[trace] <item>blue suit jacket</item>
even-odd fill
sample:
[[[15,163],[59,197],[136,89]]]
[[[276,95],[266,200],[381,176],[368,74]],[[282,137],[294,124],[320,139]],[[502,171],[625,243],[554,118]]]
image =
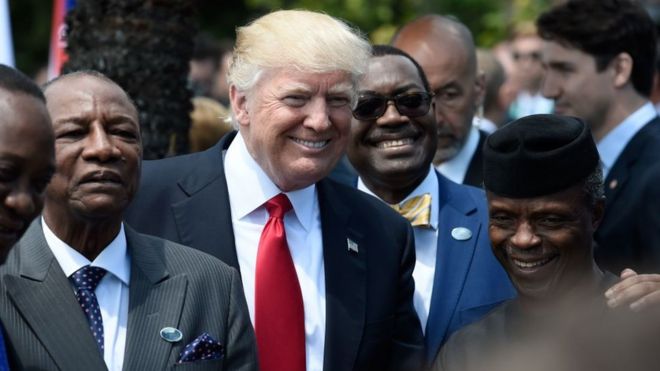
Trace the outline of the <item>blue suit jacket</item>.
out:
[[[602,268],[618,274],[625,267],[634,268],[639,273],[657,273],[660,269],[660,118],[656,116],[631,139],[615,162],[605,181],[606,207],[602,222],[595,234],[597,245],[595,252],[596,261]]]
[[[514,298],[516,293],[505,271],[493,255],[488,234],[488,215],[486,199],[483,191],[471,186],[457,184],[449,180],[436,171],[439,188],[439,212],[437,257],[430,309],[425,334],[427,361],[432,361],[439,350],[453,332],[479,319],[504,301]],[[451,230],[457,227],[463,227],[472,231],[472,237],[464,241],[459,241],[451,237]],[[352,185],[357,184],[357,178]]]

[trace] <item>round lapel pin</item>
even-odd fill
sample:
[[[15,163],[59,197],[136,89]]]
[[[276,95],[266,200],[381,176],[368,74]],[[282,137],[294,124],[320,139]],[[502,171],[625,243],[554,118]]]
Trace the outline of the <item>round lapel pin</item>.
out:
[[[452,238],[459,241],[464,241],[470,239],[472,235],[472,232],[468,229],[464,227],[457,227],[452,229],[451,234]]]
[[[168,342],[174,343],[180,341],[183,337],[183,336],[182,332],[178,329],[171,327],[165,327],[160,330],[160,334],[161,338]]]

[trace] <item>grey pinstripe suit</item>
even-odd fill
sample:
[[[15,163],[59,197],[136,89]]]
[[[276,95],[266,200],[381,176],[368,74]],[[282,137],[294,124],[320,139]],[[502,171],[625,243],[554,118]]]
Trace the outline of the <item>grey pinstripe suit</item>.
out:
[[[131,257],[131,279],[129,293],[129,312],[124,370],[207,369],[256,370],[256,351],[253,334],[237,271],[216,259],[192,249],[162,239],[139,234],[126,225],[128,251]],[[33,223],[24,236],[14,248],[4,266],[0,268],[3,280],[0,303],[0,317],[7,333],[9,357],[12,369],[49,370],[105,370],[105,364],[95,344],[85,318],[74,296],[72,287],[48,247],[38,221]],[[225,355],[221,360],[175,365],[182,348],[205,331],[225,346]],[[160,338],[159,330],[167,326],[175,327],[183,331],[183,339],[177,343],[168,343]]]

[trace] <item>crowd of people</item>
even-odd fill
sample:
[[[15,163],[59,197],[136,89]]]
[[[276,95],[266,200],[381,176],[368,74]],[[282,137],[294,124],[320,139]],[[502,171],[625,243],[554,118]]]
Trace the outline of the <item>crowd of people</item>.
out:
[[[292,371],[315,370],[656,370],[660,365],[654,342],[660,337],[660,119],[651,101],[656,63],[656,30],[643,7],[629,0],[571,0],[542,13],[534,24],[521,28],[508,46],[514,68],[529,77],[516,89],[507,86],[507,70],[493,52],[477,49],[470,30],[454,17],[425,14],[398,29],[389,45],[371,45],[360,32],[330,15],[302,10],[279,10],[238,28],[233,51],[221,55],[199,48],[198,59],[191,87],[201,95],[221,94],[215,76],[226,69],[226,100],[198,103],[213,127],[231,122],[232,128],[213,144],[197,125],[198,152],[143,163],[138,110],[126,91],[98,71],[81,70],[59,76],[40,87],[16,69],[0,67],[0,370],[159,370],[180,369]]]

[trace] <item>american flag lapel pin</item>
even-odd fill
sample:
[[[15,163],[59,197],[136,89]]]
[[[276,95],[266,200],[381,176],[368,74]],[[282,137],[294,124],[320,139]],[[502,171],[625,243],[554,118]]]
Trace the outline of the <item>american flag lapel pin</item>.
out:
[[[358,254],[358,244],[354,241],[349,238],[347,238],[347,250],[350,252]]]

